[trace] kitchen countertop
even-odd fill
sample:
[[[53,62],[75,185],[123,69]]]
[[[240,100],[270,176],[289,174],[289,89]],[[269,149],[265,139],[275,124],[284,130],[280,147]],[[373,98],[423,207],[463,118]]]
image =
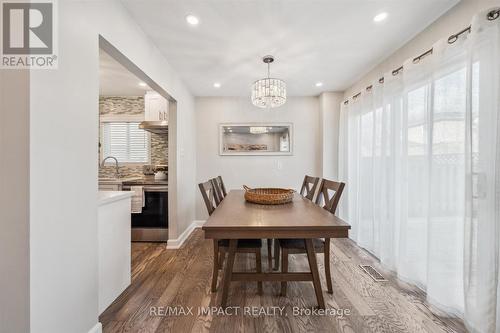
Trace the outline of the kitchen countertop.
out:
[[[138,185],[168,185],[168,180],[166,179],[162,180],[158,180],[153,177],[149,177],[145,176],[145,177],[127,180],[123,181],[123,185],[127,185],[131,186]]]
[[[123,177],[119,178],[99,178],[98,180],[99,184],[108,185],[120,185],[124,183],[125,182],[135,180],[139,180],[142,178],[140,177]]]
[[[155,176],[144,176],[142,177],[135,177],[111,178],[99,178],[99,184],[108,185],[123,185],[130,186],[139,185],[137,186],[144,185],[161,185],[165,186],[169,184],[167,179],[162,180],[158,180],[153,177]]]
[[[98,196],[98,204],[99,206],[107,204],[132,197],[133,192],[127,191],[99,191]]]

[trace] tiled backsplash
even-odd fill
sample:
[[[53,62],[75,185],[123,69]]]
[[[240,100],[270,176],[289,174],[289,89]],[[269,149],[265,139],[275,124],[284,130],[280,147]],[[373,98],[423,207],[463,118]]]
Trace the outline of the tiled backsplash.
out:
[[[126,97],[115,96],[111,97],[99,97],[99,109],[100,115],[114,115],[118,116],[125,115],[135,115],[144,114],[144,97],[140,96],[134,97]],[[151,145],[150,149],[151,153],[151,164],[155,165],[162,164],[166,165],[168,162],[168,134],[160,135],[151,133]],[[134,177],[143,175],[142,165],[122,165],[119,167],[121,176],[126,177]],[[112,166],[99,167],[99,177],[113,177],[115,174],[115,167]]]
[[[134,97],[109,96],[99,97],[99,111],[100,115],[135,115],[144,114],[145,110],[144,101],[144,97],[140,96]]]
[[[168,165],[168,134],[164,134],[160,135],[159,134],[151,133],[151,164],[157,165],[159,164]]]

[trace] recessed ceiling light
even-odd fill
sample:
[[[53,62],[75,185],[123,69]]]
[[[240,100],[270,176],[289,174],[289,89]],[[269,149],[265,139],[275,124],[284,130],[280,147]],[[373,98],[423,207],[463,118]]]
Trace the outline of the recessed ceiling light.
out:
[[[322,82],[318,82],[314,85],[317,87],[319,87],[323,86],[323,83]]]
[[[381,22],[385,20],[388,16],[388,13],[387,12],[383,12],[378,14],[373,18],[374,22]]]
[[[189,23],[191,25],[197,25],[199,24],[199,20],[198,17],[195,16],[190,14],[191,15],[187,15],[186,18],[187,23]]]
[[[147,84],[143,82],[139,82],[138,85],[142,87],[147,87]]]
[[[222,85],[218,82],[215,82],[213,85],[214,88],[220,88],[221,86]]]

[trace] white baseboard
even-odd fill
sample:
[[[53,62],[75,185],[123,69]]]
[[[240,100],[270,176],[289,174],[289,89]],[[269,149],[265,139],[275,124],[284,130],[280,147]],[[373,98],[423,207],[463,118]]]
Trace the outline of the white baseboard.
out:
[[[88,333],[102,333],[102,325],[99,321],[94,327],[90,329]]]
[[[178,238],[174,239],[169,239],[167,242],[167,249],[179,249],[183,244],[195,228],[201,227],[206,222],[203,220],[194,220],[186,229]]]

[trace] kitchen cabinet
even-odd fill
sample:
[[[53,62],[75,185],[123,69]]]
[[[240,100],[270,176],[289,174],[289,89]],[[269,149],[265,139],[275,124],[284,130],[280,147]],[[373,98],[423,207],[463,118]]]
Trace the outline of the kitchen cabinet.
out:
[[[155,92],[147,92],[145,96],[145,121],[168,121],[168,101],[164,97],[159,94]]]

